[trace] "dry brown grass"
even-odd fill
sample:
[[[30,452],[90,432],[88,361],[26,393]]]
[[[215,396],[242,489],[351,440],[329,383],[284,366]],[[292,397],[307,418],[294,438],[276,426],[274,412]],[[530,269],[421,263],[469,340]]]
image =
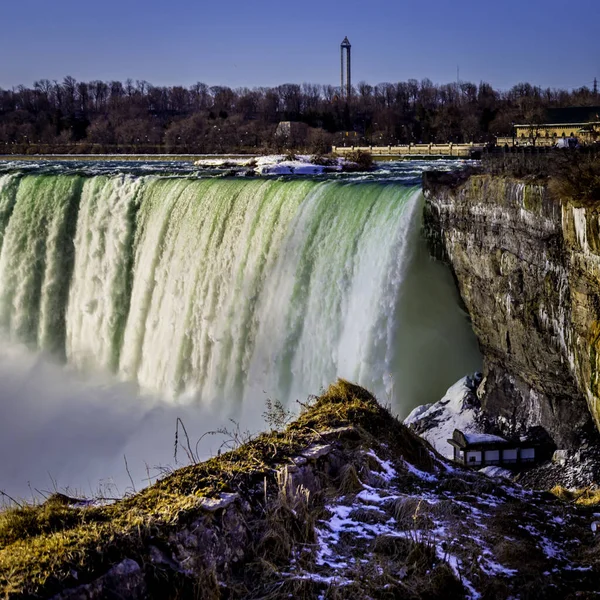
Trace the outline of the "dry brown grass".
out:
[[[349,494],[360,491],[361,449],[385,438],[389,447],[423,470],[433,469],[433,459],[417,436],[404,427],[365,390],[341,379],[307,407],[297,420],[281,432],[273,431],[259,436],[243,446],[207,461],[180,469],[139,493],[108,506],[93,508],[72,508],[52,498],[40,505],[8,509],[0,513],[0,595],[14,594],[48,596],[67,587],[91,581],[125,558],[132,558],[142,565],[149,565],[148,544],[168,540],[173,533],[202,518],[208,528],[219,522],[199,508],[202,497],[214,497],[223,492],[237,492],[250,503],[251,522],[245,524],[254,543],[243,549],[249,562],[229,589],[242,589],[262,578],[266,586],[275,584],[269,577],[269,566],[289,559],[293,548],[314,545],[314,524],[322,516],[323,502],[319,490],[307,490],[277,478],[276,474],[310,444],[335,441],[349,455],[357,459],[334,472],[323,474],[324,482]],[[153,576],[174,594],[173,577],[157,569]],[[350,427],[352,431],[325,439],[329,430]],[[213,579],[207,572],[203,585],[207,592]],[[183,590],[190,583],[178,582]]]
[[[342,466],[338,480],[339,482],[337,486],[339,492],[343,495],[354,495],[360,492],[364,488],[355,465],[351,463],[349,463]]]
[[[590,487],[574,490],[570,490],[559,485],[557,485],[549,491],[561,500],[579,505],[592,507],[600,505],[600,488],[594,488]]]
[[[277,480],[278,492],[267,504],[264,517],[259,524],[261,533],[254,552],[258,559],[272,571],[277,574],[281,565],[288,564],[295,548],[315,546],[316,541],[315,526],[318,519],[324,516],[323,495],[318,491],[310,490],[302,484],[295,485],[287,469],[279,472]]]
[[[340,379],[327,389],[323,395],[316,399],[315,403],[285,430],[288,435],[298,431],[319,431],[351,425],[360,433],[360,442],[356,446],[363,445],[370,447],[378,445],[380,440],[385,440],[391,454],[402,455],[410,463],[422,470],[429,472],[434,471],[434,460],[425,442],[401,423],[387,409],[383,408],[367,390],[344,380]]]

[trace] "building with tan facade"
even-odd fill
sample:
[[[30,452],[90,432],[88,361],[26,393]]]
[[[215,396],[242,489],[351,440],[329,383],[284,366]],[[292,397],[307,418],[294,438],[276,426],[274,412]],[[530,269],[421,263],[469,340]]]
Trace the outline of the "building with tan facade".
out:
[[[497,146],[555,146],[560,138],[576,138],[579,144],[588,144],[600,142],[600,106],[574,107],[558,109],[548,109],[542,123],[531,123],[515,124],[513,136],[497,137]]]

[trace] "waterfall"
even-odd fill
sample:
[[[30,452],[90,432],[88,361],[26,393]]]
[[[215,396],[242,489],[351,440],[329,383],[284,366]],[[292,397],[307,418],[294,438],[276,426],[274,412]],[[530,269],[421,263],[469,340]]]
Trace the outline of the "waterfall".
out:
[[[470,328],[459,308],[451,278],[444,268],[430,261],[419,234],[423,199],[420,188],[385,182],[204,178],[120,175],[10,174],[0,176],[0,326],[4,339],[59,356],[83,371],[106,371],[138,384],[141,390],[206,404],[242,404],[265,394],[288,403],[316,392],[339,376],[359,382],[396,405],[403,414],[418,403],[437,400],[452,382],[478,366],[478,355]]]

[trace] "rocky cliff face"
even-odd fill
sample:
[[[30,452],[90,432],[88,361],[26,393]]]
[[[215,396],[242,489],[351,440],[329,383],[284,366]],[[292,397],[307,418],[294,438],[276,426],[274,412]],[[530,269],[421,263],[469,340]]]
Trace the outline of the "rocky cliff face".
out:
[[[461,177],[430,173],[425,176],[425,229],[433,254],[451,266],[484,356],[484,378],[478,391],[485,411],[506,434],[541,423],[559,447],[574,448],[595,437],[600,426],[600,392],[598,374],[600,365],[600,224],[597,207],[578,206],[568,199],[554,199],[544,184],[486,175]]]

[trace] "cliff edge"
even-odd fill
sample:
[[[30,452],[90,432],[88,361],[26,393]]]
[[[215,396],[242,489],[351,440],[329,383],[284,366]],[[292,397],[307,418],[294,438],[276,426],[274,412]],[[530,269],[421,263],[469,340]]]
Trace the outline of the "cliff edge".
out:
[[[424,228],[433,255],[450,265],[479,342],[484,359],[483,380],[478,390],[484,412],[504,434],[513,434],[535,425],[543,426],[559,448],[578,449],[598,440],[597,432],[600,427],[600,223],[598,215],[599,202],[578,202],[552,194],[548,182],[485,174],[445,174],[427,173],[424,178],[425,207]]]

